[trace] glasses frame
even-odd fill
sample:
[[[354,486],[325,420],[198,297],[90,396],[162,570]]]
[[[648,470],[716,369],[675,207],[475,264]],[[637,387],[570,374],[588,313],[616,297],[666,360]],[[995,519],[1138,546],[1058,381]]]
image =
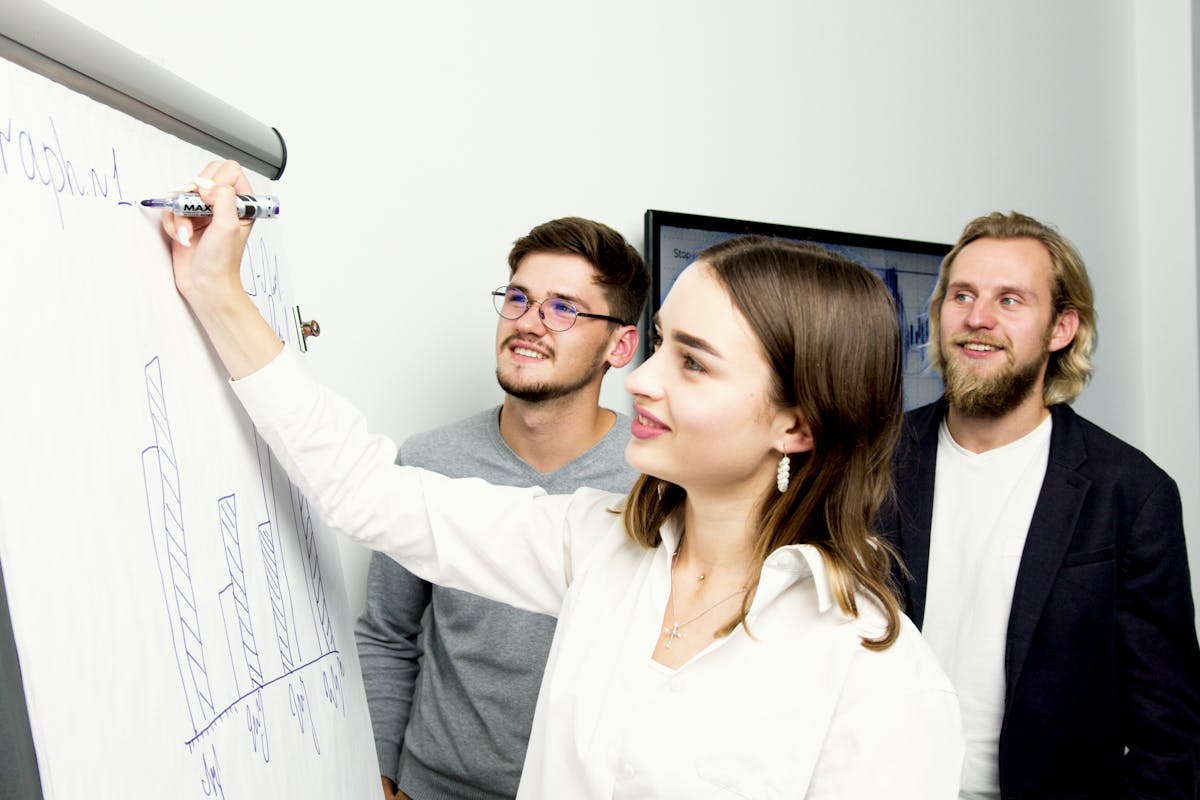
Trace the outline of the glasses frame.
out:
[[[574,327],[576,321],[580,317],[605,320],[623,326],[629,324],[623,320],[614,316],[585,312],[578,310],[573,302],[560,297],[548,297],[541,300],[535,300],[522,291],[510,286],[502,286],[491,292],[493,298],[507,298],[507,293],[511,290],[518,291],[525,296],[525,309],[515,317],[509,317],[504,315],[501,310],[501,306],[494,299],[494,305],[498,314],[503,318],[514,321],[523,317],[536,304],[539,318],[546,329],[556,332],[564,332]],[[569,306],[575,313],[570,325],[560,330],[550,327],[546,322],[546,317],[542,307],[543,303],[553,299]]]

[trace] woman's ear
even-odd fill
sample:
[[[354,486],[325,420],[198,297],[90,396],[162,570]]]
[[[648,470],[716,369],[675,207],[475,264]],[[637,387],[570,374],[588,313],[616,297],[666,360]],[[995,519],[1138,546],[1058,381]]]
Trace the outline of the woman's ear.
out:
[[[808,452],[814,448],[814,442],[811,427],[801,414],[795,409],[781,411],[780,423],[781,429],[779,451],[786,453]]]

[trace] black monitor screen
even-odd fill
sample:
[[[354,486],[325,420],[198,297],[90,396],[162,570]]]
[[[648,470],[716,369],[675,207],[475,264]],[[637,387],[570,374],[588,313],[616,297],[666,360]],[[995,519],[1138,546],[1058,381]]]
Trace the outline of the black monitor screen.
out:
[[[869,268],[881,277],[894,297],[899,314],[904,352],[904,407],[910,409],[934,400],[941,394],[942,384],[937,375],[926,368],[924,346],[929,333],[927,303],[935,283],[942,258],[952,249],[950,245],[742,220],[654,210],[647,210],[645,217],[646,257],[652,279],[649,315],[652,319],[677,276],[706,247],[736,236],[758,234],[814,243]],[[652,337],[646,335],[647,353]]]

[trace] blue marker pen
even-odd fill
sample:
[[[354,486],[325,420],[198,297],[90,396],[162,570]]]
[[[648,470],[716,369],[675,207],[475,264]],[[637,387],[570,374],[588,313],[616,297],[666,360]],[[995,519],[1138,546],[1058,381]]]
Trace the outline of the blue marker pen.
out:
[[[205,217],[212,216],[212,207],[203,201],[198,194],[190,193],[174,194],[164,198],[152,198],[141,201],[142,206],[168,209],[178,216],[191,217]],[[270,195],[236,195],[236,209],[238,217],[244,219],[272,218],[278,215],[280,211],[278,198]]]

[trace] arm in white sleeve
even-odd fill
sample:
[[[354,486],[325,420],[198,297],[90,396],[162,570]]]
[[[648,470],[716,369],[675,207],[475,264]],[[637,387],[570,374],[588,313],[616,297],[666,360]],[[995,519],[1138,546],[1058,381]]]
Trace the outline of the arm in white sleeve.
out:
[[[620,536],[620,516],[606,512],[621,496],[583,489],[573,495],[547,495],[541,489],[494,486],[476,478],[454,480],[417,468],[395,465],[396,447],[387,437],[370,434],[360,413],[345,400],[314,382],[295,353],[287,349],[262,369],[231,384],[265,441],[325,526],[371,548],[388,553],[412,572],[429,581],[541,613],[557,615],[574,570],[598,540],[596,525]],[[586,536],[574,536],[585,526],[592,531]]]

